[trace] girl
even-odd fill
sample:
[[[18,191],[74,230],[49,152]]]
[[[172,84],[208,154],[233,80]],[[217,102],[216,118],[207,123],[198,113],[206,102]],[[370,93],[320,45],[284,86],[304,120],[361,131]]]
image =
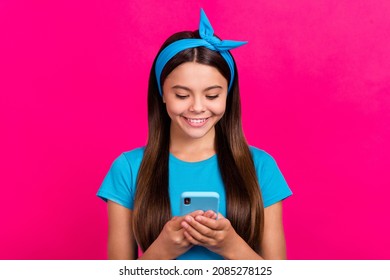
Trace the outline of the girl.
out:
[[[229,50],[247,42],[223,41],[217,38],[202,9],[199,31],[176,33],[165,42],[153,64],[149,80],[148,99],[148,113],[149,131],[147,145],[122,154],[114,161],[98,192],[98,196],[108,202],[109,233],[108,242],[108,255],[110,259],[137,259],[138,245],[143,252],[141,259],[285,259],[286,255],[282,215],[282,200],[292,194],[273,158],[265,152],[247,144],[242,130],[237,69]],[[220,213],[199,210],[180,217],[179,208],[180,194],[186,191],[214,191],[220,194]]]

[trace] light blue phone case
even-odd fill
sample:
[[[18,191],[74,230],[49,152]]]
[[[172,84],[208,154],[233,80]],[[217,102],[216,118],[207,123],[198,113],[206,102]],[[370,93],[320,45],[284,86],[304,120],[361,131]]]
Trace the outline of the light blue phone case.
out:
[[[190,213],[197,210],[201,210],[205,211],[211,210],[218,214],[219,206],[219,194],[216,192],[182,192],[180,199],[180,212],[182,216]],[[190,204],[186,203],[187,200],[187,203],[190,198]]]

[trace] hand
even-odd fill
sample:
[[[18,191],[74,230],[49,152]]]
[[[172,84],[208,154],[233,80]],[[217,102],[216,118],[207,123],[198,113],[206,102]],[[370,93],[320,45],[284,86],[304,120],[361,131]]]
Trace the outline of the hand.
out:
[[[206,211],[203,215],[205,217],[210,218],[215,220],[217,218],[217,214],[213,211],[211,210]]]
[[[181,224],[185,217],[174,217],[166,223],[163,228],[161,232],[157,238],[145,253],[146,254],[150,255],[151,258],[156,259],[174,259],[183,254],[190,249],[193,245],[185,238],[184,234],[184,230]],[[191,213],[186,216],[194,218],[199,215],[203,215],[205,213],[200,210]]]
[[[214,252],[223,256],[226,255],[230,248],[232,248],[235,242],[239,242],[240,239],[238,234],[236,233],[229,220],[224,217],[220,214],[218,214],[218,220],[215,219],[216,215],[213,211],[208,211],[202,215],[198,215],[194,216],[190,215],[186,215],[180,225],[185,229],[184,234],[185,237],[191,244],[203,246]]]

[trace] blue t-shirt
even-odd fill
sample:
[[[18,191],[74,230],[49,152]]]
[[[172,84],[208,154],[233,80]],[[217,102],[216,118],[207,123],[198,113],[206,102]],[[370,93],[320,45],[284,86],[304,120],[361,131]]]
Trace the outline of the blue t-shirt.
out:
[[[220,197],[220,213],[226,217],[226,199],[223,181],[220,172],[216,155],[204,160],[197,162],[186,162],[181,160],[170,154],[169,159],[169,193],[171,206],[172,216],[180,216],[180,197],[182,192],[189,191],[213,191],[218,193]],[[144,147],[123,153],[115,159],[102,184],[97,194],[100,197],[105,201],[110,200],[132,210],[133,208],[136,189],[136,182],[138,173],[143,156]],[[287,184],[274,159],[264,151],[250,146],[250,150],[252,154],[256,172],[259,181],[263,202],[264,208],[284,199],[292,194],[290,189]],[[220,256],[201,246],[193,246],[190,250],[176,259],[197,259],[201,260],[210,259],[224,259]]]

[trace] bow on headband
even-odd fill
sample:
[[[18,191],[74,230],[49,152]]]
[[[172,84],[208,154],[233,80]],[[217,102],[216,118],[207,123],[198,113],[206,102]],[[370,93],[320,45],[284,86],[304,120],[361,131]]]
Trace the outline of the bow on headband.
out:
[[[231,74],[230,82],[229,83],[228,92],[230,91],[234,78],[234,63],[233,59],[228,50],[238,47],[247,43],[246,41],[221,40],[214,36],[214,31],[203,9],[201,9],[201,12],[199,28],[200,39],[184,39],[174,42],[166,47],[159,55],[156,61],[155,70],[156,77],[158,85],[158,89],[161,96],[162,96],[161,82],[160,81],[162,71],[167,62],[179,52],[189,48],[193,48],[202,46],[211,49],[211,50],[219,52],[226,61],[229,67]]]

